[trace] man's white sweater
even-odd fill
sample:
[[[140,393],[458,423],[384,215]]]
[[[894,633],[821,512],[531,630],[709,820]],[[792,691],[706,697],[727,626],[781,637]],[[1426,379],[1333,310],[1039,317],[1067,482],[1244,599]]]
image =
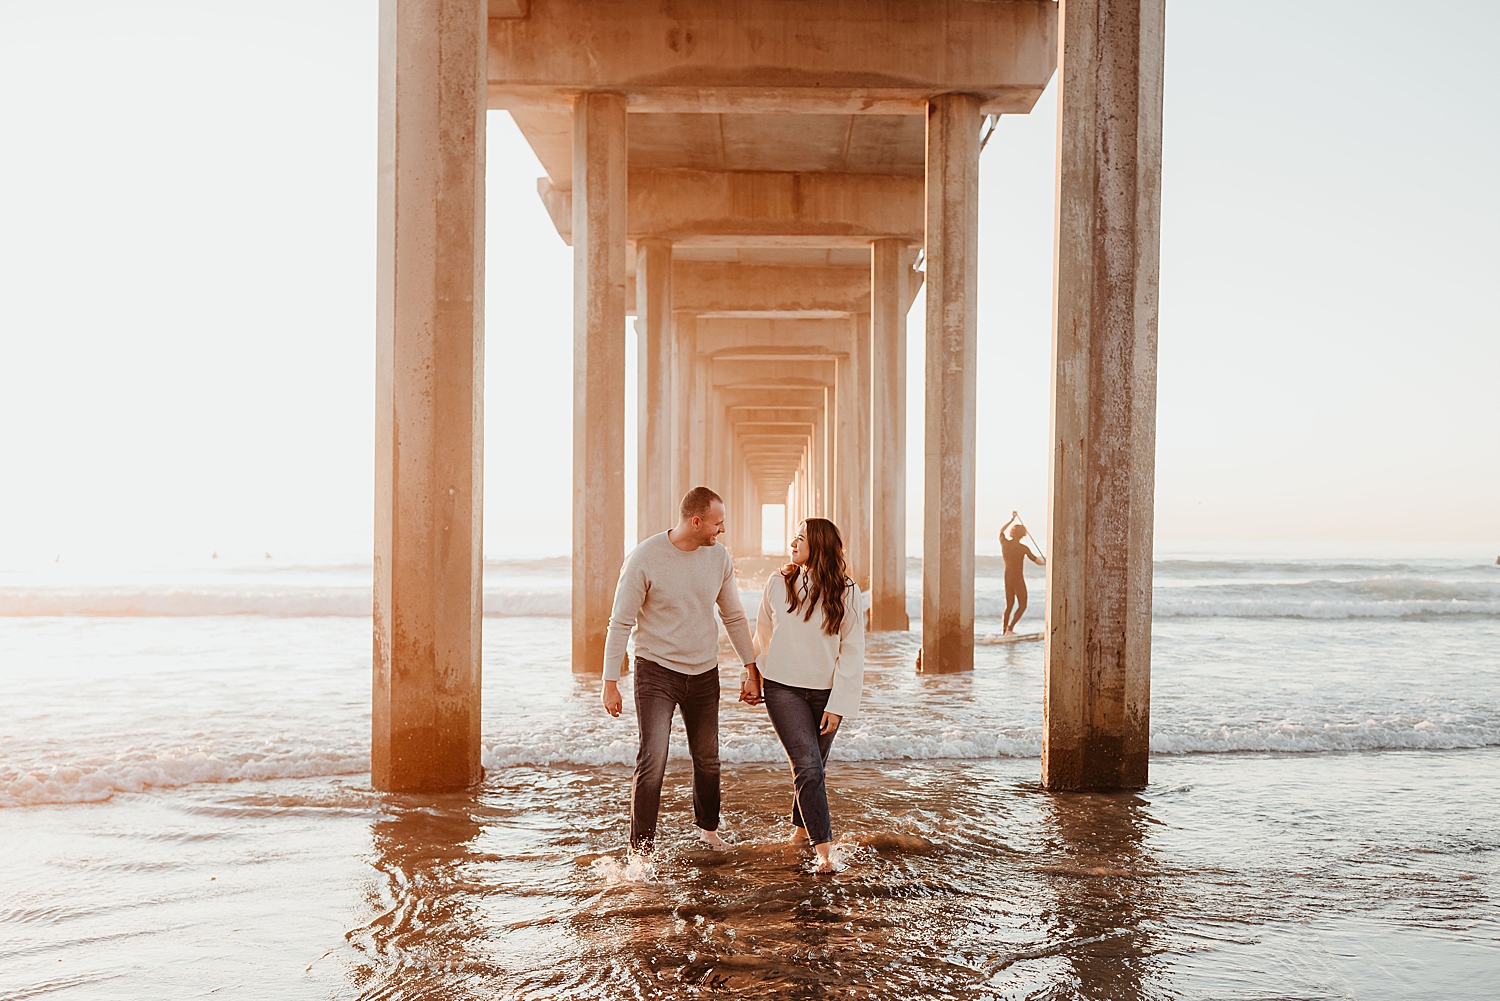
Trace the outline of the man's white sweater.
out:
[[[753,662],[755,653],[738,587],[731,554],[717,543],[686,552],[676,547],[664,531],[641,542],[627,557],[619,578],[606,641],[603,679],[618,681],[628,641],[634,628],[635,655],[687,676],[705,673],[718,665],[718,626],[713,612],[716,603],[731,642],[743,662]]]

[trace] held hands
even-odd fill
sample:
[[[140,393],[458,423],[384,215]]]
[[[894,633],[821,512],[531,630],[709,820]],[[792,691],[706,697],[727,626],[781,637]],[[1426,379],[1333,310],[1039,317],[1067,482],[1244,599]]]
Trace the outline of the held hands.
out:
[[[841,722],[841,716],[826,711],[822,714],[820,729],[819,731],[821,735],[827,735],[836,731]]]
[[[746,665],[746,673],[738,700],[752,706],[763,703],[762,680],[754,662]]]
[[[613,717],[618,717],[622,710],[622,701],[617,682],[612,680],[604,680],[601,697],[606,712]]]

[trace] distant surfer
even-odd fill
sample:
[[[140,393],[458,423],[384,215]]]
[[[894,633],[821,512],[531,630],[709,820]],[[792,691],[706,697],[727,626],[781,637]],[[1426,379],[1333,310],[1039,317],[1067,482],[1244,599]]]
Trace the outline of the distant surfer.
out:
[[[1018,512],[1013,511],[1012,518],[1001,528],[1000,539],[1005,572],[1004,579],[1006,602],[1003,635],[1014,635],[1016,625],[1026,610],[1028,599],[1028,594],[1024,576],[1024,560],[1028,559],[1040,566],[1046,566],[1046,558],[1034,554],[1023,540],[1030,533],[1019,519]]]

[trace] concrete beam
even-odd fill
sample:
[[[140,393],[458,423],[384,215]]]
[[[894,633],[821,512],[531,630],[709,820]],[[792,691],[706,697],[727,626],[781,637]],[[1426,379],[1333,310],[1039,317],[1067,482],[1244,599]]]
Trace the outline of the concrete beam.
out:
[[[485,171],[484,48],[485,6],[473,0],[436,0],[423,4],[383,2],[380,7],[377,231],[374,573],[371,783],[381,791],[425,793],[468,788],[483,779],[480,761],[484,318]]]
[[[1164,41],[1164,0],[1065,0],[1059,137],[1049,566],[1047,570],[1048,635],[1044,671],[1043,783],[1052,789],[1139,788],[1148,778],[1154,469]]]
[[[924,230],[924,183],[922,178],[865,174],[671,170],[633,170],[629,172],[628,238],[661,237],[683,246],[768,247],[864,247],[874,239],[895,238],[920,245]],[[572,245],[572,195],[544,177],[537,182],[541,199],[564,242]]]
[[[1056,54],[1056,4],[1046,0],[976,3],[963,0],[912,0],[899,4],[871,4],[865,0],[835,0],[813,4],[768,0],[698,0],[691,4],[662,4],[655,0],[532,0],[528,17],[489,22],[489,95],[491,108],[562,107],[582,86],[625,94],[632,112],[921,113],[925,99],[944,92],[977,94],[986,113],[1026,113],[1052,77]]]
[[[808,267],[788,265],[747,265],[717,262],[677,261],[673,265],[673,283],[676,308],[703,314],[780,313],[851,313],[869,310],[869,273],[867,268],[855,266]]]

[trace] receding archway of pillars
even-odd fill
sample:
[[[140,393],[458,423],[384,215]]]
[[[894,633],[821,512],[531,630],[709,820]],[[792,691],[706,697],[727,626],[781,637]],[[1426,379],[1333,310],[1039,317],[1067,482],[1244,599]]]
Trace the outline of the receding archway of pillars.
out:
[[[1053,405],[1043,782],[1057,789],[1143,785],[1148,757],[1152,505],[1164,6],[1161,0],[1055,0],[772,3],[714,0],[667,6],[652,0],[395,0],[382,6],[377,315],[376,514],[372,782],[383,790],[463,788],[478,781],[481,612],[484,169],[486,108],[509,110],[547,172],[537,187],[559,233],[574,249],[573,667],[599,672],[613,589],[624,550],[624,329],[629,278],[641,337],[642,525],[663,528],[681,491],[698,482],[726,488],[742,510],[791,476],[797,506],[832,514],[857,542],[876,628],[904,628],[904,317],[914,291],[909,257],[923,248],[926,280],[922,647],[924,671],[972,668],[978,159],[987,116],[1028,113],[1060,65]],[[743,407],[798,411],[807,421],[755,421]],[[718,344],[722,323],[766,333]]]

